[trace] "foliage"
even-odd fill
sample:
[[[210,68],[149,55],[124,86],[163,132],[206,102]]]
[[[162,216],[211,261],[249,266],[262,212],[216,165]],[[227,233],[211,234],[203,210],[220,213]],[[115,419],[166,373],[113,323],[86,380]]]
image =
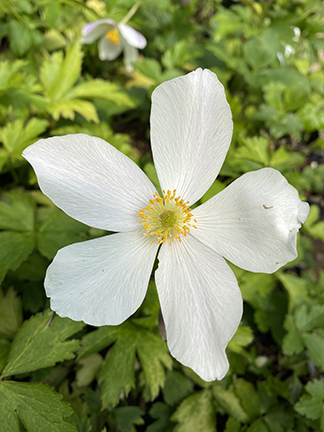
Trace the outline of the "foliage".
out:
[[[143,1],[131,19],[131,25],[145,35],[149,45],[141,52],[133,73],[126,72],[121,56],[113,62],[100,62],[96,43],[82,46],[79,41],[82,27],[86,22],[108,17],[120,22],[135,3],[130,0],[48,1],[4,0],[0,2],[0,210],[0,425],[4,431],[102,431],[195,432],[200,431],[253,432],[324,431],[324,267],[323,262],[324,220],[324,144],[323,2],[319,0],[228,1],[217,0],[199,1],[164,0],[157,2]],[[35,175],[20,154],[26,147],[42,137],[82,132],[103,138],[135,161],[156,184],[157,177],[150,155],[148,127],[151,91],[162,82],[197,68],[204,67],[216,72],[224,86],[234,119],[234,135],[231,147],[219,177],[200,201],[205,201],[243,173],[264,167],[278,168],[311,204],[310,215],[300,234],[297,259],[274,274],[253,274],[233,267],[246,302],[242,323],[227,349],[231,370],[221,382],[206,383],[171,357],[158,331],[158,296],[152,279],[144,303],[132,318],[119,326],[94,329],[82,323],[52,315],[42,285],[47,266],[58,250],[68,244],[100,236],[104,233],[75,221],[56,208],[38,189]]]

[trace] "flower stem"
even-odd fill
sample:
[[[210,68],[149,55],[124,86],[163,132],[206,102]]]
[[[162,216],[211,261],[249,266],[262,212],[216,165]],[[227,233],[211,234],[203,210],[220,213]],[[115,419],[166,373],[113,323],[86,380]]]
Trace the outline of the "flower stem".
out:
[[[126,24],[132,17],[134,15],[141,4],[143,2],[139,1],[135,3],[127,14],[122,20],[121,23]]]

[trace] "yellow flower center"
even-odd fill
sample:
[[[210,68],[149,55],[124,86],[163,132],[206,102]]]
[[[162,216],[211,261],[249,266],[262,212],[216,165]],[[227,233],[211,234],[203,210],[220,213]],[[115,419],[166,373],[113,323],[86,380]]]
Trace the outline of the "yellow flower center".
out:
[[[107,32],[105,36],[112,44],[117,45],[120,43],[120,38],[118,29],[112,29]]]
[[[181,243],[181,237],[190,233],[190,228],[196,228],[196,226],[191,223],[191,221],[198,222],[193,217],[190,207],[188,206],[189,202],[185,202],[180,197],[176,197],[176,189],[172,193],[169,189],[166,194],[163,190],[164,199],[156,192],[145,208],[141,208],[140,212],[136,214],[140,217],[139,223],[144,227],[138,231],[141,232],[148,238],[152,238],[151,244],[155,241],[159,244],[169,241],[169,245],[177,238]]]

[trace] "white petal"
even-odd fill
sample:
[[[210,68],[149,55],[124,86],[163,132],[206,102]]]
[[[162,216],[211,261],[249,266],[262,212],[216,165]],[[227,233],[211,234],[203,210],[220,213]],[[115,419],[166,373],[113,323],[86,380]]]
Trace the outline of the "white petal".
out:
[[[190,201],[191,205],[199,199],[208,189],[216,178],[223,163],[230,144],[233,126],[230,109],[226,99],[223,86],[218,80],[215,74],[208,70],[197,69],[197,70],[185,76],[177,78],[162,84],[155,89],[152,95],[151,128],[151,137],[153,156],[162,189],[177,189],[177,194],[186,201]]]
[[[105,60],[111,61],[115,59],[119,56],[122,51],[122,44],[120,43],[116,45],[111,42],[105,37],[104,37],[99,40],[98,47],[99,56],[100,60],[104,61]]]
[[[82,30],[82,36],[80,42],[84,44],[90,44],[94,42],[96,40],[100,38],[108,32],[112,27],[116,26],[116,22],[114,20],[108,19],[101,19],[94,22],[89,23],[84,26]]]
[[[118,26],[121,33],[124,39],[132,46],[136,48],[142,49],[146,46],[147,42],[144,36],[133,28],[125,24],[119,22]]]
[[[32,165],[36,173],[41,190],[59,207],[70,216],[86,224],[97,228],[114,231],[133,231],[139,228],[137,213],[145,205],[155,192],[154,186],[136,164],[112,146],[101,139],[82,134],[76,134],[66,136],[43,139],[25,149],[23,155]]]
[[[296,258],[296,234],[301,225],[307,218],[309,207],[307,203],[300,201],[297,190],[277,171],[271,168],[265,168],[260,170],[247,173],[232,183],[228,187],[205,203],[192,211],[197,221],[197,229],[192,230],[192,235],[236,265],[244,269],[255,272],[273,273],[282,266]]]
[[[136,61],[138,57],[138,52],[137,48],[135,48],[127,43],[126,41],[123,41],[124,47],[124,61],[127,72],[132,72],[134,69],[132,63],[136,62]]]
[[[152,244],[142,235],[136,232],[115,234],[84,242],[71,245],[59,250],[53,262],[48,268],[44,284],[47,296],[51,298],[51,308],[62,317],[68,317],[77,321],[81,320],[88,324],[97,326],[106,325],[117,325],[121,323],[137,310],[145,296],[158,246]]]
[[[180,242],[174,241],[171,246],[163,244],[159,253],[159,267],[155,274],[156,283],[161,305],[162,313],[166,327],[167,341],[171,354],[184,365],[190,367],[202,378],[206,381],[224,378],[229,366],[225,351],[226,346],[238,327],[242,314],[242,297],[235,276],[223,258],[189,235]]]

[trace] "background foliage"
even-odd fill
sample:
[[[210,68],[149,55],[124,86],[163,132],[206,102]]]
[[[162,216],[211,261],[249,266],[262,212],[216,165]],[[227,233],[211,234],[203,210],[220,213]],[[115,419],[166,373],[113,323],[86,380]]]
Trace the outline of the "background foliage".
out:
[[[135,3],[130,0],[1,0],[0,5],[0,262],[0,415],[2,431],[123,432],[143,431],[152,432],[247,432],[324,431],[324,204],[323,192],[324,176],[324,13],[322,0],[223,1],[219,0],[143,0],[129,24],[144,34],[148,42],[131,74],[125,71],[122,56],[113,62],[100,62],[96,44],[81,46],[79,42],[82,27],[87,22],[106,17],[120,21]],[[103,138],[134,160],[156,184],[149,144],[150,93],[161,82],[186,73],[198,67],[211,68],[224,84],[235,122],[233,142],[219,177],[202,199],[203,202],[245,172],[268,166],[279,169],[311,205],[310,215],[299,236],[299,257],[273,275],[249,273],[233,267],[243,294],[245,305],[242,323],[228,348],[231,370],[221,382],[205,383],[190,370],[172,359],[158,329],[158,301],[153,279],[143,305],[130,320],[119,326],[96,328],[52,315],[42,285],[46,268],[58,249],[69,244],[104,234],[73,220],[60,211],[39,191],[34,173],[21,155],[23,149],[41,137],[81,132]]]

